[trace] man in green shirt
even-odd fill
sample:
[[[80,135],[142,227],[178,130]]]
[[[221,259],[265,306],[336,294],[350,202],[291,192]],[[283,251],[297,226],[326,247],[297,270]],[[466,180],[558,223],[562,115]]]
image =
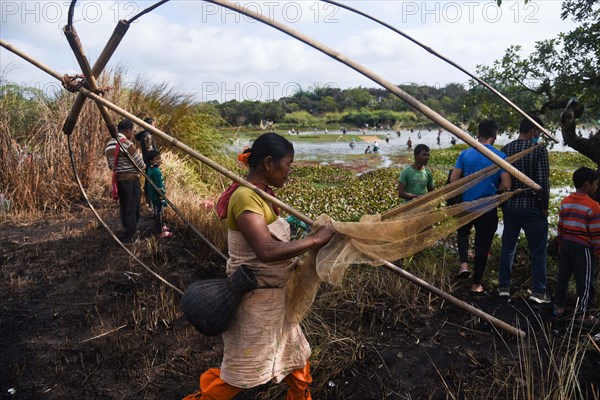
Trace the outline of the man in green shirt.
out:
[[[425,165],[428,163],[430,154],[430,148],[424,144],[420,144],[415,147],[414,152],[415,162],[403,170],[400,174],[398,188],[398,196],[407,201],[415,198],[434,190],[432,174],[430,170],[425,169]]]

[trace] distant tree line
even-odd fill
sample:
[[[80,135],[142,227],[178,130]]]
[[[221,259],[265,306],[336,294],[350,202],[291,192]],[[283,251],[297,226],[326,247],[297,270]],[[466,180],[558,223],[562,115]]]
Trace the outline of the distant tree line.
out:
[[[291,96],[271,101],[241,101],[233,100],[222,103],[213,103],[224,120],[233,126],[246,125],[258,125],[263,121],[308,127],[318,124],[342,124],[352,126],[392,126],[399,122],[406,122],[410,124],[428,123],[419,116],[403,101],[385,89],[360,87],[347,89],[328,87],[320,87],[313,90],[299,90]],[[440,87],[412,84],[398,86],[403,90],[451,120],[462,121],[463,104],[462,100],[468,94],[466,89],[462,84],[453,83]]]

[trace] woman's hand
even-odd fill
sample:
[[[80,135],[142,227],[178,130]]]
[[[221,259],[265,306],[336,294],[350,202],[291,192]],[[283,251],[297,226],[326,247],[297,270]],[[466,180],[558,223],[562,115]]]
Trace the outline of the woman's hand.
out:
[[[321,226],[315,230],[314,234],[299,240],[288,242],[283,242],[273,238],[262,215],[247,211],[241,214],[236,220],[240,231],[249,244],[259,260],[263,262],[269,262],[292,258],[301,254],[313,248],[317,249],[323,246],[334,236],[335,232],[329,223]]]
[[[316,249],[321,247],[328,243],[335,234],[336,233],[331,224],[327,222],[327,224],[320,226],[313,236],[316,242],[315,245]]]

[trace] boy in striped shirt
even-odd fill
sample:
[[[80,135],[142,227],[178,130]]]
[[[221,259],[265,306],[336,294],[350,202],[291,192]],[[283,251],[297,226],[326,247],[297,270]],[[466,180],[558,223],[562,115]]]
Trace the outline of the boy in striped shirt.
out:
[[[595,275],[595,266],[600,257],[600,205],[589,197],[598,190],[598,175],[590,168],[583,167],[576,170],[572,176],[576,191],[563,199],[559,211],[558,238],[560,242],[559,265],[559,271],[556,285],[555,302],[555,315],[559,317],[565,315],[566,294],[571,273],[575,278],[578,301],[578,311],[583,313],[579,320],[583,322],[593,322],[594,316],[584,314],[590,310],[595,293],[593,282]]]

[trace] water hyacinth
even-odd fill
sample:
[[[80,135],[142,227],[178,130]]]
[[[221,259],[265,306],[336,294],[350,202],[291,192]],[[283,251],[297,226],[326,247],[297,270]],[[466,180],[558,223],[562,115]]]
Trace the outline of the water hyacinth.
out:
[[[289,182],[278,193],[279,197],[312,218],[317,217],[320,213],[325,213],[340,221],[355,221],[365,214],[373,214],[382,212],[399,204],[399,200],[396,193],[398,169],[394,168],[380,169],[368,172],[360,176],[356,176],[350,171],[334,166],[319,166],[315,167],[301,167],[294,170]]]
[[[397,194],[398,174],[409,163],[407,162],[398,167],[380,168],[360,173],[343,166],[334,165],[299,165],[294,167],[287,184],[278,191],[278,196],[284,201],[312,218],[324,213],[340,221],[358,221],[362,215],[381,213],[400,204]],[[550,180],[552,187],[564,187],[568,188],[572,186],[572,173],[576,166],[590,165],[591,161],[579,154],[560,152],[550,152],[551,163]],[[464,146],[455,146],[451,149],[433,150],[428,168],[432,171],[434,179],[434,187],[439,188],[446,183],[448,172],[453,166],[458,155]],[[552,193],[551,198],[550,223],[556,225],[556,218],[552,217],[565,194]]]

